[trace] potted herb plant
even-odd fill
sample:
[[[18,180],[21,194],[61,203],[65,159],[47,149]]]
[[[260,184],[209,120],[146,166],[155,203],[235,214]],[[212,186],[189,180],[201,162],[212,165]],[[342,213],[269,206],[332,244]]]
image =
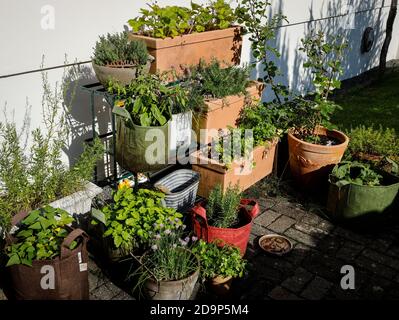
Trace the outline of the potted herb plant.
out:
[[[175,230],[165,229],[161,232],[155,235],[150,250],[145,253],[140,259],[141,267],[130,276],[139,275],[137,284],[134,289],[134,291],[138,289],[146,298],[153,300],[187,300],[191,298],[200,272],[200,266],[198,258],[190,249],[190,238],[182,239],[183,233],[183,228]]]
[[[129,35],[131,39],[144,41],[150,53],[156,58],[151,67],[151,72],[173,70],[180,75],[187,66],[198,64],[201,58],[208,62],[213,58],[229,63],[238,64],[240,59],[241,47],[240,27],[234,25],[236,18],[234,11],[225,0],[215,0],[206,5],[200,5],[191,1],[191,7],[171,6],[161,7],[156,4],[149,5],[149,9],[141,9],[141,16],[129,20],[128,24],[132,27],[132,31]]]
[[[163,207],[163,200],[165,196],[163,193],[141,188],[135,192],[132,188],[122,187],[115,192],[113,196],[113,202],[107,205],[100,210],[93,209],[93,224],[100,222],[103,229],[103,237],[110,238],[112,242],[107,249],[110,260],[116,260],[128,256],[130,252],[134,252],[138,254],[148,249],[150,242],[155,234],[165,229],[172,230],[179,229],[183,223],[181,222],[182,214],[178,213],[175,209]]]
[[[93,68],[99,81],[105,88],[110,80],[120,83],[122,85],[127,85],[141,73],[144,72],[148,73],[153,57],[149,55],[145,43],[141,41],[129,40],[127,32],[120,32],[122,33],[108,34],[100,37],[95,46],[92,61]]]
[[[244,108],[238,122],[238,129],[229,129],[228,134],[223,134],[215,141],[191,154],[191,161],[193,170],[199,172],[201,176],[198,192],[200,196],[207,198],[212,187],[217,184],[221,185],[223,190],[226,190],[230,184],[239,186],[240,190],[245,190],[272,172],[278,138],[281,133],[279,129],[275,127],[273,109],[262,103],[256,103]],[[245,136],[246,130],[251,130],[252,135]]]
[[[17,299],[41,300],[46,299],[89,299],[88,270],[88,254],[86,248],[88,237],[82,230],[68,227],[74,220],[66,211],[48,206],[29,212],[23,212],[13,217],[13,232],[8,236],[5,252],[8,257],[7,267],[10,277],[13,296]],[[48,281],[42,281],[46,275],[48,275]]]
[[[339,220],[355,218],[367,214],[384,213],[392,210],[397,207],[399,200],[398,196],[399,188],[399,177],[387,173],[382,171],[374,170],[367,164],[354,161],[343,161],[335,166],[330,176],[329,181],[330,185],[329,190],[327,208],[333,218]]]
[[[208,283],[210,290],[220,296],[227,296],[229,295],[233,278],[242,277],[245,270],[246,260],[242,258],[241,253],[238,248],[230,245],[219,246],[216,241],[208,243],[202,240],[200,240],[193,246],[192,251],[199,258],[200,264],[200,278]]]
[[[229,66],[222,66],[219,61],[212,59],[211,63],[206,63],[202,59],[199,64],[190,68],[186,78],[181,84],[189,89],[189,104],[197,116],[198,120],[194,122],[194,126],[197,136],[197,141],[203,144],[208,144],[217,134],[218,130],[224,130],[228,127],[236,127],[241,112],[245,105],[249,104],[254,100],[258,100],[262,93],[263,85],[255,81],[249,81],[249,68],[245,67]],[[207,135],[201,135],[201,130],[208,129]]]
[[[19,132],[14,122],[0,122],[0,176],[0,211],[6,216],[0,220],[2,232],[7,233],[10,227],[11,217],[22,211],[31,211],[46,205],[62,208],[72,215],[80,215],[90,211],[92,199],[102,192],[101,188],[90,182],[96,163],[103,155],[103,146],[100,140],[96,139],[91,146],[87,146],[75,163],[68,168],[62,160],[62,151],[68,148],[66,144],[68,138],[66,124],[67,114],[61,111],[61,105],[64,98],[65,87],[53,90],[48,81],[47,76],[44,72],[42,76],[44,93],[43,98],[43,108],[45,131],[38,128],[31,131],[23,130]],[[25,142],[30,138],[31,148],[26,148]],[[64,82],[66,87],[68,82]]]
[[[206,242],[211,242],[217,239],[221,241],[218,245],[230,244],[239,248],[242,256],[244,256],[246,249],[251,229],[253,217],[254,219],[259,211],[259,206],[255,200],[246,199],[242,199],[240,189],[236,186],[229,186],[224,193],[221,185],[216,185],[211,191],[207,202],[198,203],[191,211],[195,235]]]
[[[124,168],[133,172],[146,172],[155,171],[164,168],[169,162],[169,158],[172,153],[171,147],[178,145],[176,141],[170,142],[169,140],[171,136],[177,137],[179,134],[170,135],[172,115],[191,111],[187,103],[187,91],[178,85],[172,86],[166,85],[159,76],[149,74],[147,75],[141,75],[133,82],[127,86],[123,86],[114,83],[109,86],[108,91],[110,94],[114,94],[116,103],[113,110],[117,117],[117,133],[116,156],[118,163]],[[157,152],[147,152],[149,148],[153,147],[155,135],[157,139]],[[152,139],[145,138],[148,134]],[[178,126],[176,124],[174,131]]]
[[[300,50],[305,52],[308,58],[303,67],[311,69],[315,91],[305,98],[297,97],[295,110],[294,127],[288,134],[289,158],[291,171],[294,177],[305,187],[312,187],[317,188],[326,178],[333,165],[340,161],[348,145],[349,139],[345,134],[337,130],[327,129],[331,127],[330,116],[338,106],[333,101],[329,100],[330,95],[333,90],[340,87],[339,76],[343,73],[342,60],[347,44],[339,38],[333,38],[329,41],[326,40],[324,33],[320,31],[302,40],[302,46]]]

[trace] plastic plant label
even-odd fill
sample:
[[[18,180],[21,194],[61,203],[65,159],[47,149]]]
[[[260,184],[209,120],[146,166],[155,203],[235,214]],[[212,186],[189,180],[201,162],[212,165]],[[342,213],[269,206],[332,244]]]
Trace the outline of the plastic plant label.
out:
[[[95,208],[92,208],[91,213],[92,217],[96,218],[97,220],[101,222],[105,225],[106,224],[106,220],[105,216],[103,212]]]
[[[79,266],[80,273],[81,272],[87,271],[88,267],[88,264],[86,263],[80,263]]]

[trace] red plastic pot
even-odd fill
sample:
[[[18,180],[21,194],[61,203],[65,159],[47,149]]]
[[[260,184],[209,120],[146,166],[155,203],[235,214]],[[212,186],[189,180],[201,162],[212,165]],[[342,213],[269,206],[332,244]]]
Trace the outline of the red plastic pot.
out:
[[[208,221],[206,215],[206,210],[203,206],[203,202],[192,208],[192,218],[195,236],[207,242],[211,242],[215,240],[222,240],[220,245],[227,244],[234,245],[240,249],[242,256],[246,255],[245,254],[251,230],[253,219],[259,214],[259,205],[254,199],[241,199],[240,211],[246,224],[238,228],[219,228],[208,225]],[[247,206],[251,206],[252,208],[248,210]]]

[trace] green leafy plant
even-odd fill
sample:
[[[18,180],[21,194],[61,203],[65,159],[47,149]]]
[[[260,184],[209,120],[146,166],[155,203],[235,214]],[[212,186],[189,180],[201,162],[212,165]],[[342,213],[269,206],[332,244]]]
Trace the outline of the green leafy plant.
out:
[[[338,77],[343,73],[342,62],[347,46],[347,42],[340,37],[332,37],[328,40],[323,32],[318,31],[301,40],[302,46],[299,50],[305,52],[308,60],[304,63],[304,67],[311,71],[313,78],[314,92],[309,93],[306,98],[298,97],[296,100],[297,106],[296,110],[297,116],[294,120],[294,133],[298,138],[311,143],[320,143],[320,137],[316,131],[317,127],[322,126],[329,128],[331,126],[330,119],[331,115],[339,106],[328,98],[336,88],[340,88],[341,83]]]
[[[240,94],[245,95],[247,94],[246,89],[250,84],[248,67],[240,68],[242,67],[232,66],[222,67],[221,63],[214,58],[210,63],[205,63],[202,59],[198,65],[194,66],[187,70],[186,78],[182,84],[183,87],[188,88],[189,94],[189,101],[188,103],[192,109],[201,114],[206,112],[206,107],[205,100],[224,98],[231,95],[236,95]]]
[[[43,88],[42,111],[45,130],[39,129],[28,130],[27,119],[20,132],[14,121],[6,120],[0,123],[0,208],[1,216],[0,221],[3,232],[7,232],[10,226],[10,217],[21,211],[30,211],[63,197],[84,189],[85,181],[92,179],[95,164],[103,155],[103,143],[97,138],[91,146],[86,146],[83,153],[74,165],[69,168],[62,162],[62,151],[68,148],[68,132],[66,123],[67,113],[61,108],[65,102],[65,92],[71,85],[64,77],[63,86],[52,89],[47,78],[47,73],[42,73]],[[30,141],[30,148],[27,147],[28,137]]]
[[[146,64],[149,59],[149,57],[146,45],[143,41],[129,40],[127,32],[120,32],[122,33],[109,34],[101,36],[94,47],[93,60],[94,63],[101,66],[114,65],[128,65],[141,66]]]
[[[344,161],[339,164],[335,166],[330,177],[331,182],[336,184],[339,186],[343,186],[349,184],[353,184],[369,186],[377,186],[381,185],[383,177],[379,174],[370,168],[369,164],[364,164],[356,161],[352,162],[348,161]]]
[[[66,226],[75,220],[65,211],[48,206],[45,206],[44,208],[32,211],[25,219],[21,221],[21,224],[16,232],[15,241],[5,249],[9,259],[6,266],[21,264],[32,266],[32,261],[37,260],[52,260],[60,255],[62,242],[69,233]],[[73,241],[70,246],[71,251],[78,245],[77,241]]]
[[[273,139],[277,138],[282,135],[283,131],[276,126],[278,122],[277,118],[281,115],[278,108],[274,108],[266,104],[259,102],[248,105],[243,109],[238,122],[239,128],[243,130],[248,129],[252,129],[254,147],[270,143]]]
[[[348,153],[354,158],[360,159],[363,156],[368,156],[371,158],[375,157],[379,158],[386,157],[390,157],[399,159],[399,138],[394,129],[379,127],[379,128],[360,126],[349,131],[348,133],[350,140],[348,148]]]
[[[217,184],[211,191],[207,201],[206,210],[207,218],[210,225],[221,228],[229,228],[238,223],[240,201],[241,199],[241,194],[239,186],[228,186],[224,193],[220,184]]]
[[[270,45],[270,42],[275,39],[276,35],[275,30],[282,22],[287,21],[286,16],[279,14],[273,14],[271,2],[262,0],[242,0],[238,2],[235,14],[238,22],[243,25],[243,32],[249,34],[249,39],[251,43],[252,54],[254,58],[252,65],[255,69],[260,62],[263,67],[263,76],[258,80],[264,82],[274,92],[275,98],[272,102],[280,104],[288,98],[289,91],[286,86],[276,80],[276,76],[280,75],[279,70],[275,62],[273,61],[272,56],[281,57],[277,49]]]
[[[115,248],[121,249],[122,251],[127,253],[132,250],[141,246],[146,247],[152,239],[155,233],[165,230],[174,230],[182,227],[182,215],[173,209],[162,206],[162,199],[166,196],[162,193],[146,189],[140,189],[135,193],[132,188],[124,187],[116,191],[113,197],[113,203],[106,206],[102,209],[106,220],[104,237],[112,237]]]
[[[109,83],[108,92],[115,95],[116,103],[125,107],[130,114],[134,124],[144,126],[161,126],[165,125],[172,115],[190,110],[188,103],[187,91],[178,85],[169,86],[164,83],[159,76],[150,74],[141,75],[127,86],[123,86],[117,83]]]
[[[222,0],[211,1],[208,6],[199,5],[191,1],[191,8],[176,6],[171,6],[161,7],[156,4],[149,5],[149,9],[141,9],[141,16],[129,20],[128,23],[132,28],[133,32],[152,37],[158,38],[175,37],[180,35],[189,34],[196,32],[202,32],[221,29],[225,29],[231,26],[236,19],[234,11],[226,1]]]
[[[230,277],[242,277],[244,273],[246,265],[246,260],[241,257],[241,254],[239,249],[233,246],[226,244],[220,247],[216,241],[208,243],[200,239],[192,248],[192,252],[199,258],[200,264],[200,275],[203,280],[214,278],[218,276],[225,278]]]

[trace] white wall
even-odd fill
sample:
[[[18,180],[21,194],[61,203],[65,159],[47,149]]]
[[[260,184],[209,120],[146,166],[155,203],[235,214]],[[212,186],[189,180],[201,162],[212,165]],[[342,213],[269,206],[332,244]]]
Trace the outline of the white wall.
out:
[[[22,123],[27,99],[32,108],[31,121],[33,128],[41,123],[41,97],[42,93],[40,72],[32,72],[20,75],[12,75],[40,69],[43,54],[45,67],[63,66],[66,54],[69,62],[81,62],[88,61],[98,35],[108,32],[122,31],[127,20],[137,15],[139,8],[145,6],[148,1],[120,0],[113,1],[93,0],[0,0],[0,37],[1,41],[0,60],[0,109],[7,103],[7,115],[11,116],[13,109],[15,119],[18,123]],[[307,87],[309,82],[306,74],[302,70],[302,57],[297,50],[300,39],[311,29],[322,28],[328,33],[345,35],[350,42],[350,50],[345,66],[345,78],[351,77],[361,73],[378,64],[379,53],[384,36],[386,20],[389,9],[390,0],[273,0],[273,12],[281,12],[288,17],[289,22],[277,31],[276,44],[283,56],[277,62],[283,74],[282,80],[296,90],[300,91]],[[81,149],[81,140],[90,134],[89,96],[78,90],[72,113],[75,130],[74,141],[68,153],[72,159]],[[376,43],[370,53],[360,55],[360,42],[363,31],[369,25],[376,30]],[[55,24],[52,30],[43,30],[42,25],[45,14],[40,12],[47,4],[54,8]],[[399,17],[397,17],[388,59],[399,58]],[[96,111],[100,117],[100,132],[106,131],[108,126],[108,111],[101,102],[97,101]],[[90,64],[83,64],[84,75],[73,83],[80,84],[94,82]],[[51,82],[61,81],[63,69],[57,68],[47,72]],[[172,4],[188,5],[190,0],[159,0],[159,5]],[[249,61],[250,57],[249,43],[245,41],[242,59],[244,63]],[[342,27],[349,17],[353,17],[355,25],[354,29],[346,29]],[[349,16],[345,5],[351,4]],[[207,0],[197,0],[204,4]],[[5,117],[0,114],[0,121]],[[354,9],[358,13],[351,13]]]

